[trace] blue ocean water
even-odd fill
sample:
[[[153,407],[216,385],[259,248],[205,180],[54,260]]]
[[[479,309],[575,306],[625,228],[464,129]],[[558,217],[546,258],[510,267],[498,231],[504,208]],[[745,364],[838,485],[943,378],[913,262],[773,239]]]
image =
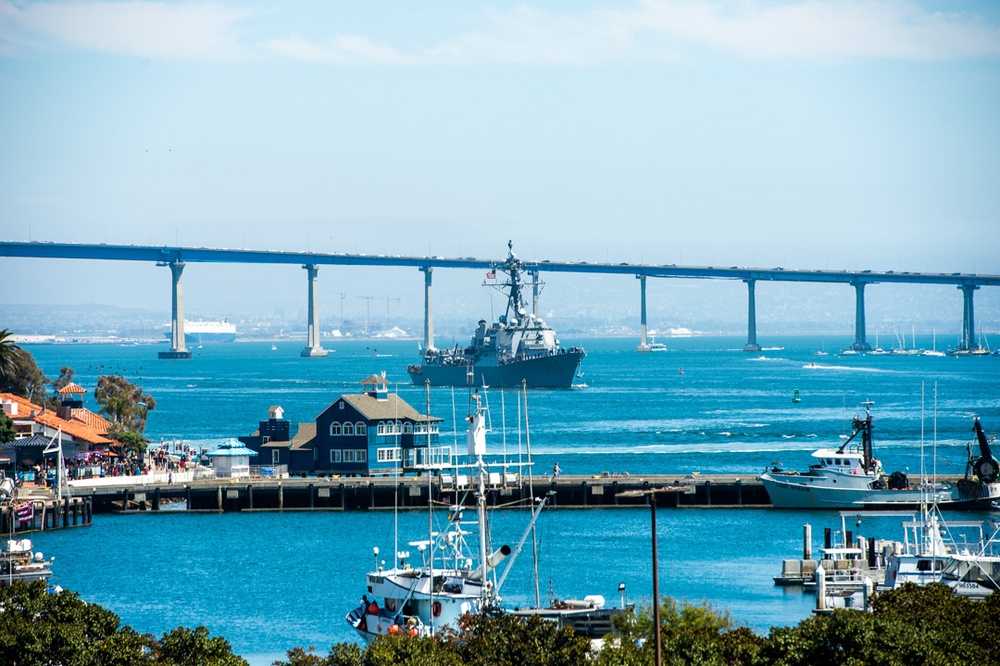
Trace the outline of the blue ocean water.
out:
[[[922,442],[927,472],[961,474],[972,439],[972,415],[980,416],[988,433],[1000,431],[1000,357],[815,356],[822,345],[832,352],[831,339],[795,337],[767,341],[775,348],[746,354],[738,337],[667,339],[668,351],[638,356],[633,339],[584,339],[587,352],[578,386],[568,390],[528,392],[531,451],[541,475],[558,462],[564,474],[641,473],[756,473],[775,461],[791,468],[805,468],[815,447],[840,442],[863,401],[874,401],[876,449],[887,470],[920,471]],[[54,582],[112,610],[141,632],[161,633],[175,627],[204,624],[254,663],[267,663],[291,647],[313,645],[323,653],[335,642],[355,639],[342,617],[360,598],[364,573],[372,564],[372,546],[393,552],[393,512],[316,512],[189,514],[182,512],[96,517],[92,527],[35,534],[36,546],[57,558]],[[187,361],[159,361],[158,346],[28,345],[45,374],[56,377],[62,365],[76,369],[76,381],[92,392],[84,400],[93,408],[92,391],[99,375],[119,372],[157,399],[146,430],[150,439],[182,439],[209,446],[229,437],[252,433],[271,405],[282,405],[289,421],[309,422],[340,394],[360,391],[359,380],[382,370],[402,397],[420,410],[427,404],[424,388],[410,385],[404,367],[418,358],[415,341],[341,341],[326,359],[299,358],[301,343],[204,345]],[[801,555],[802,524],[812,523],[818,540],[823,528],[839,526],[838,514],[754,509],[661,509],[658,514],[661,593],[692,601],[705,601],[758,631],[806,618],[814,599],[772,585],[782,559]],[[598,593],[617,604],[619,582],[625,582],[630,599],[648,604],[651,598],[649,512],[645,509],[552,509],[541,517],[540,578],[562,598]],[[518,391],[487,391],[493,429],[488,445],[494,455],[526,453]],[[430,412],[445,419],[442,440],[466,414],[466,389],[432,388]],[[533,596],[530,553],[524,553],[502,591],[509,604],[527,604]],[[516,543],[528,518],[523,511],[497,511],[494,541]],[[427,530],[426,512],[400,513],[401,541],[420,538]],[[899,539],[898,519],[868,519],[859,533]],[[791,402],[796,388],[802,401]]]

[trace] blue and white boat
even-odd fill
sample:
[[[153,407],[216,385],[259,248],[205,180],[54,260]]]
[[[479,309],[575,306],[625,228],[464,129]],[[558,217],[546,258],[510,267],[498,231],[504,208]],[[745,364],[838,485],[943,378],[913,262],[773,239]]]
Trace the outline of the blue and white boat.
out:
[[[903,472],[884,473],[882,463],[875,457],[873,448],[871,402],[865,402],[865,418],[855,417],[853,421],[854,432],[839,448],[820,448],[811,455],[818,461],[803,472],[771,468],[758,477],[763,484],[774,507],[800,509],[915,509],[923,504],[930,503],[948,509],[977,508],[988,509],[1000,496],[1000,485],[997,481],[998,467],[977,419],[975,423],[981,450],[981,456],[969,461],[966,477],[955,484],[930,482],[924,479],[912,484]]]

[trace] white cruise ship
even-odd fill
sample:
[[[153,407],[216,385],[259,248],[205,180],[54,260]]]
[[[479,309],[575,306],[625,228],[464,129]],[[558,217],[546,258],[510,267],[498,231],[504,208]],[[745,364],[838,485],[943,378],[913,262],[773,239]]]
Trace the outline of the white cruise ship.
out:
[[[236,338],[236,326],[227,320],[219,321],[193,321],[185,320],[184,328],[185,334],[185,344],[194,345],[206,343],[233,342]],[[166,324],[165,336],[169,339],[171,336],[170,325]]]

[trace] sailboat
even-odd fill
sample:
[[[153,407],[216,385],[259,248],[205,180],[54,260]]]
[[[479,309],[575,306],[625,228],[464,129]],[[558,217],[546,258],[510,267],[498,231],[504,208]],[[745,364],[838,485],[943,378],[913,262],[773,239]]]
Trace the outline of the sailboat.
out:
[[[936,329],[932,329],[932,350],[923,350],[919,353],[924,356],[942,357],[947,355],[944,352],[936,350]]]

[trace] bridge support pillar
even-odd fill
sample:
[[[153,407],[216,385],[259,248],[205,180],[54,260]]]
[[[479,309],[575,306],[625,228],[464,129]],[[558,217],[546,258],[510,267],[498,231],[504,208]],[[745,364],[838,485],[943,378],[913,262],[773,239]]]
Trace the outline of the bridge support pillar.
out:
[[[185,341],[182,274],[185,265],[182,261],[169,262],[172,276],[172,309],[171,332],[171,350],[158,352],[158,359],[192,359],[192,353],[186,349]]]
[[[864,302],[864,291],[866,282],[856,281],[851,283],[854,287],[856,291],[856,307],[855,330],[855,337],[851,349],[855,351],[868,351],[872,349],[866,340],[865,305]]]
[[[636,277],[640,282],[640,342],[636,349],[637,353],[646,353],[652,351],[647,341],[647,319],[646,296],[646,275],[637,275]]]
[[[434,348],[433,308],[432,303],[432,266],[419,267],[420,271],[424,273],[424,295],[425,299],[424,308],[424,350]]]
[[[759,352],[761,349],[757,342],[756,333],[755,294],[755,285],[756,279],[750,278],[744,281],[748,287],[748,339],[747,343],[744,347],[744,352]]]
[[[973,299],[974,293],[979,287],[974,284],[963,284],[958,287],[963,293],[963,325],[962,338],[959,351],[974,351],[979,350],[980,346],[976,340],[975,333],[974,301]]]
[[[301,353],[301,357],[324,357],[328,355],[328,351],[323,348],[320,343],[320,334],[318,312],[316,305],[316,295],[315,288],[318,277],[318,269],[316,265],[306,265],[302,267],[308,272],[308,313],[307,346]]]

